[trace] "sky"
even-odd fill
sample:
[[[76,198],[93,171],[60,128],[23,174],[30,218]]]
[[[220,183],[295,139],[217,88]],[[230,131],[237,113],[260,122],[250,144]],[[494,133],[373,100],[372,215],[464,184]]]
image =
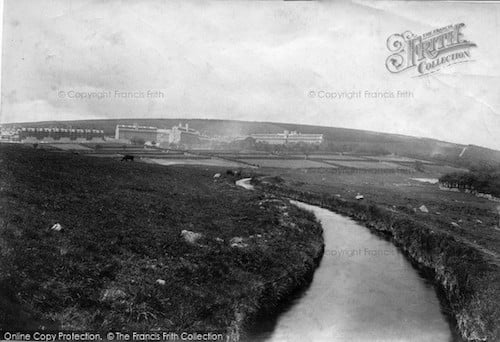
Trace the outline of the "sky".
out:
[[[432,138],[464,144],[475,144],[500,150],[500,45],[498,41],[500,26],[500,4],[451,2],[432,3],[426,2],[342,1],[338,2],[218,1],[209,2],[144,0],[140,1],[90,0],[5,0],[3,20],[1,122],[122,118],[204,118],[283,122],[351,128]],[[385,44],[390,35],[410,31],[417,35],[457,23],[464,23],[463,36],[478,46],[470,48],[471,61],[442,68],[431,74],[419,77],[415,69],[392,74],[386,67],[386,60],[391,53]],[[381,97],[391,93],[393,98]]]

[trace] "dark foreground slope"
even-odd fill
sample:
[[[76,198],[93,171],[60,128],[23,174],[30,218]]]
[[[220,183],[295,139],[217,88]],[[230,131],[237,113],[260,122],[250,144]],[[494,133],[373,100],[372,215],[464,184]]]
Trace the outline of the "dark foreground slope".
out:
[[[312,274],[323,249],[321,228],[312,215],[291,206],[285,201],[237,188],[231,179],[213,180],[214,170],[120,162],[112,159],[53,153],[26,147],[0,145],[0,329],[33,329],[37,328],[80,329],[160,329],[174,331],[219,331],[233,333],[236,339],[242,325],[258,311],[272,309],[279,299],[303,284]],[[195,242],[188,242],[181,234],[182,230],[201,234]],[[50,229],[56,222],[64,228],[60,231]]]

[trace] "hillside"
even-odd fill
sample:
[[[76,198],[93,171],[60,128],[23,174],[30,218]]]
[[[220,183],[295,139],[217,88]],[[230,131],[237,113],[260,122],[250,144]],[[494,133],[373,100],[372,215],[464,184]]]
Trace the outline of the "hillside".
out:
[[[234,184],[234,177],[224,176],[215,181],[212,174],[223,170],[163,166],[141,163],[123,163],[110,158],[95,158],[65,153],[56,153],[27,146],[0,144],[0,224],[0,329],[29,329],[102,330],[119,330],[124,327],[138,331],[154,329],[208,332],[239,333],[241,326],[259,311],[272,309],[278,301],[303,285],[310,277],[323,249],[321,227],[312,215],[291,205],[285,200],[241,189]]]
[[[322,148],[326,150],[337,152],[383,154],[396,154],[402,156],[439,161],[462,167],[472,167],[484,164],[495,167],[500,167],[500,151],[472,145],[465,145],[450,143],[428,138],[419,138],[401,135],[342,128],[267,122],[251,122],[228,120],[189,119],[111,119],[107,120],[53,121],[30,123],[5,124],[6,127],[18,126],[45,127],[74,127],[103,129],[107,135],[114,135],[116,124],[134,124],[167,128],[180,123],[188,123],[190,127],[210,136],[217,135],[238,136],[256,133],[277,133],[286,130],[294,130],[304,133],[323,133],[327,142]]]

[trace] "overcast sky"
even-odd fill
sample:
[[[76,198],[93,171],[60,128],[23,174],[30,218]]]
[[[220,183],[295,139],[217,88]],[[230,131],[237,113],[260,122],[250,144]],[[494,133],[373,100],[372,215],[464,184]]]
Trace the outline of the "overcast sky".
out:
[[[500,25],[500,4],[392,2],[241,2],[110,1],[72,0],[4,0],[1,122],[105,118],[210,118],[299,123],[354,128],[427,137],[500,149],[500,45],[498,41]],[[385,42],[391,34],[407,31],[420,34],[445,26],[464,22],[464,38],[478,44],[470,52],[474,61],[454,65],[424,77],[417,77],[415,69],[392,75],[384,66],[389,53]],[[414,96],[399,98],[365,98],[365,92],[397,91],[410,92]],[[343,99],[319,98],[318,93],[362,91],[361,98]],[[104,98],[76,98],[88,92]],[[122,92],[135,92],[136,99]]]

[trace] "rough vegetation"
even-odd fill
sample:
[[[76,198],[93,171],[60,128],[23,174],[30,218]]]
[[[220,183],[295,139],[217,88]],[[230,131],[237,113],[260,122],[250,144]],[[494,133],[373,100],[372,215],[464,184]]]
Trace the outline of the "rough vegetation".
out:
[[[322,253],[323,247],[321,228],[312,215],[296,208],[281,198],[244,190],[234,185],[234,175],[213,179],[216,168],[168,167],[134,162],[122,163],[115,159],[89,157],[67,153],[59,153],[19,146],[0,145],[0,328],[33,329],[40,327],[66,329],[151,329],[213,331],[231,332],[236,340],[242,325],[260,310],[269,310],[290,292],[302,285],[311,275]]]

